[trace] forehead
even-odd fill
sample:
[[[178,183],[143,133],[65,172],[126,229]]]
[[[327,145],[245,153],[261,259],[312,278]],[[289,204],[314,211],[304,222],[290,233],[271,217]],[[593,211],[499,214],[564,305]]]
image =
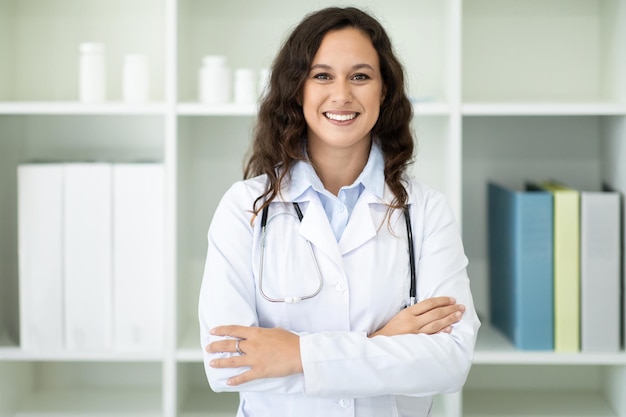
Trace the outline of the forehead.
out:
[[[352,27],[330,31],[324,36],[312,62],[319,63],[332,64],[333,63],[321,61],[331,60],[343,62],[357,60],[361,63],[367,63],[371,65],[378,65],[379,58],[371,40],[367,34],[360,30]]]

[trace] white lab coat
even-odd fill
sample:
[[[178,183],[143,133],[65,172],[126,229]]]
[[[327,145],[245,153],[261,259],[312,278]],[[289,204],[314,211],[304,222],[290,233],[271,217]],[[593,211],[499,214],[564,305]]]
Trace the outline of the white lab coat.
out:
[[[466,313],[450,334],[366,337],[394,316],[408,300],[410,282],[408,250],[404,218],[400,210],[393,212],[390,226],[386,219],[387,207],[393,196],[385,187],[384,203],[365,189],[357,202],[341,239],[337,242],[317,193],[310,188],[299,196],[287,186],[280,199],[270,204],[262,288],[269,297],[303,296],[313,293],[318,285],[318,278],[305,239],[311,241],[323,279],[323,287],[319,295],[296,304],[272,303],[262,298],[258,286],[260,253],[260,217],[251,223],[253,201],[262,193],[266,183],[264,176],[234,184],[224,196],[215,213],[208,234],[208,252],[199,303],[199,313],[202,347],[216,339],[208,334],[211,327],[230,324],[284,328],[299,334],[303,374],[254,381],[237,387],[226,386],[226,380],[244,369],[214,369],[207,364],[211,358],[232,355],[227,353],[209,355],[203,349],[206,374],[213,391],[240,391],[241,401],[237,416],[344,417],[429,416],[433,394],[458,391],[463,386],[470,368],[479,322],[475,312],[466,271],[467,260],[453,215],[442,195],[414,181],[408,186],[416,259],[418,301],[435,296],[451,296],[466,306]],[[291,203],[296,197],[305,216],[300,224]]]

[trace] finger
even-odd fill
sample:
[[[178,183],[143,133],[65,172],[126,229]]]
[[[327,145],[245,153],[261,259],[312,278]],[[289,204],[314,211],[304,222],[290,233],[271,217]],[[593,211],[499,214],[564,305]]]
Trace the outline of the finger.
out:
[[[229,336],[238,338],[245,339],[248,333],[250,328],[246,326],[232,325],[227,325],[223,326],[218,326],[210,330],[210,334],[218,336]]]
[[[236,386],[259,378],[261,376],[257,376],[255,371],[252,369],[248,371],[236,376],[229,378],[226,383],[230,386]]]
[[[237,340],[233,339],[222,339],[224,340],[219,340],[211,343],[206,346],[206,351],[209,353],[232,352],[237,352],[236,346]],[[241,348],[241,340],[240,342],[240,350]]]
[[[413,306],[409,307],[410,312],[415,315],[420,315],[437,308],[452,305],[456,303],[456,300],[452,297],[434,297],[422,301],[418,303]]]
[[[223,358],[213,359],[209,362],[209,366],[213,368],[238,368],[247,365],[247,361],[245,357],[241,356],[233,356],[228,358]]]
[[[451,326],[456,323],[462,318],[463,312],[457,310],[438,319],[429,321],[420,329],[420,333],[432,334],[440,332],[445,329],[449,327],[451,332]]]

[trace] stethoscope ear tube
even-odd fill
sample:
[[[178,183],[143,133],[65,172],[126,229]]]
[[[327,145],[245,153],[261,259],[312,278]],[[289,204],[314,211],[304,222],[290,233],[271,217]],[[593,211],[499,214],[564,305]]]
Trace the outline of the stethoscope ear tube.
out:
[[[409,207],[408,205],[403,208],[405,220],[406,227],[407,231],[407,237],[409,254],[410,274],[411,279],[410,288],[409,305],[414,305],[416,302],[416,279],[415,263],[414,244],[412,231],[412,227],[410,217]]]

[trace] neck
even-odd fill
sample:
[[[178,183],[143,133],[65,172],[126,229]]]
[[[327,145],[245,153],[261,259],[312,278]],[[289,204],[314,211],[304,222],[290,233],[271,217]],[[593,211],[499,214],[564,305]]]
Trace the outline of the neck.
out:
[[[361,146],[356,149],[331,149],[327,148],[321,149],[310,149],[308,150],[311,163],[324,186],[327,190],[337,196],[339,191],[343,186],[347,186],[353,184],[363,170],[369,157],[371,142],[367,142],[365,146]]]

